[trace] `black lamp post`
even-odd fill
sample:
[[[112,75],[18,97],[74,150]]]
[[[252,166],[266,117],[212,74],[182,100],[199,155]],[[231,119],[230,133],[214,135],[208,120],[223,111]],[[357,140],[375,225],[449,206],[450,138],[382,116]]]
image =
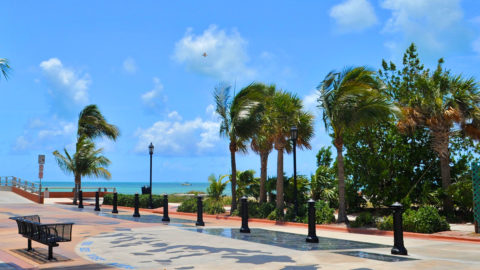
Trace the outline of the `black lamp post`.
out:
[[[149,146],[150,162],[150,182],[149,199],[149,209],[153,209],[152,194],[152,158],[154,147],[152,143],[151,142]]]
[[[295,217],[298,217],[298,209],[297,190],[297,186],[296,167],[296,144],[298,137],[298,130],[296,126],[292,126],[291,129],[291,139],[293,143],[293,156],[294,176],[294,207]]]

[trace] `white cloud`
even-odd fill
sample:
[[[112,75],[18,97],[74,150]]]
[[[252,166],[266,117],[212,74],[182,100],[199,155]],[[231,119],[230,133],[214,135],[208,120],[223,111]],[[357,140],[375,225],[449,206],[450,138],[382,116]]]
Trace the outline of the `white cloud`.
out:
[[[33,119],[29,121],[28,128],[24,130],[24,134],[18,137],[12,148],[16,152],[26,152],[34,150],[50,151],[56,149],[60,150],[66,145],[71,144],[73,139],[75,138],[76,126],[73,122],[64,121],[59,119],[55,116],[51,117],[51,118],[42,120],[38,119]]]
[[[123,65],[124,70],[128,73],[133,74],[137,71],[137,68],[135,60],[131,57],[129,57],[124,60]]]
[[[142,102],[143,100],[144,105],[151,109],[155,109],[158,108],[161,102],[166,102],[166,96],[161,94],[162,90],[163,90],[163,86],[161,83],[159,78],[155,77],[153,79],[154,85],[153,89],[142,94],[141,96]]]
[[[246,50],[247,43],[235,29],[229,35],[226,31],[217,29],[216,25],[212,25],[204,31],[202,35],[195,35],[191,29],[188,29],[184,37],[175,44],[174,59],[179,62],[186,65],[188,70],[204,75],[227,80],[231,80],[238,77],[251,78],[256,72],[251,68],[247,67],[247,63],[249,59]]]
[[[161,155],[174,156],[185,156],[205,154],[214,152],[217,148],[220,140],[219,133],[220,121],[205,120],[199,117],[192,120],[182,120],[182,117],[175,111],[169,113],[167,119],[155,122],[151,127],[144,129],[138,129],[136,135],[139,139],[135,151],[139,153],[145,152],[150,142],[154,144],[155,148],[155,152]]]
[[[469,40],[467,29],[462,25],[463,13],[459,0],[384,0],[380,5],[385,9],[391,10],[392,14],[388,20],[384,28],[384,32],[389,33],[403,33],[404,43],[408,43],[415,42],[420,48],[424,47],[429,50],[444,51],[449,47],[454,46],[465,46],[465,39]]]
[[[314,115],[319,115],[318,100],[319,95],[318,90],[313,90],[311,93],[303,98],[303,105],[305,110],[313,114]]]
[[[329,15],[334,18],[341,31],[345,32],[356,31],[360,31],[372,26],[378,22],[377,18],[373,7],[368,0],[348,0],[331,8]]]
[[[40,63],[40,67],[51,85],[50,93],[53,97],[67,106],[71,105],[72,100],[76,105],[86,105],[88,102],[88,88],[91,82],[88,74],[81,74],[73,69],[65,67],[58,58],[51,58]]]

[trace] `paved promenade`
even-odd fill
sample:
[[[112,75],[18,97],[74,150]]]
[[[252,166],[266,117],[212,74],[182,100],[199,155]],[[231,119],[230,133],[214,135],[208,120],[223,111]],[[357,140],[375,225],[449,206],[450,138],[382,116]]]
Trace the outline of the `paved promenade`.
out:
[[[162,216],[144,211],[139,219],[133,220],[131,211],[122,209],[118,215],[110,214],[110,210],[105,208],[98,214],[89,206],[82,210],[70,205],[49,205],[0,203],[0,269],[174,269],[282,269],[286,270],[343,269],[480,269],[480,244],[455,241],[445,241],[405,238],[405,245],[409,252],[409,256],[389,256],[393,240],[391,236],[376,236],[324,230],[316,230],[320,240],[320,244],[308,244],[304,242],[306,231],[305,227],[285,226],[256,222],[249,223],[252,233],[248,235],[237,233],[241,223],[237,220],[221,220],[205,218],[206,227],[198,228],[194,226],[195,216],[171,215],[172,221],[167,225],[160,222]],[[26,248],[27,240],[18,235],[16,224],[7,218],[11,216],[37,214],[41,216],[43,222],[75,222],[72,242],[61,244],[53,250],[59,261],[45,263],[33,258],[27,258],[14,250]],[[40,253],[45,252],[46,246],[33,242],[33,247]]]

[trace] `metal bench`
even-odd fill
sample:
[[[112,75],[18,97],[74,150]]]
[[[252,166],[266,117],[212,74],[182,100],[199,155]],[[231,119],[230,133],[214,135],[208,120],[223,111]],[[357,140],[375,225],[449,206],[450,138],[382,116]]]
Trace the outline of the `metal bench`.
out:
[[[32,246],[31,241],[33,240],[40,243],[48,246],[48,260],[53,260],[53,247],[59,246],[58,242],[67,242],[71,241],[71,236],[73,223],[49,224],[44,224],[40,223],[40,217],[37,215],[28,216],[10,217],[10,219],[15,220],[17,224],[18,228],[18,233],[24,237],[28,239],[28,246],[27,250],[30,251],[32,250]]]

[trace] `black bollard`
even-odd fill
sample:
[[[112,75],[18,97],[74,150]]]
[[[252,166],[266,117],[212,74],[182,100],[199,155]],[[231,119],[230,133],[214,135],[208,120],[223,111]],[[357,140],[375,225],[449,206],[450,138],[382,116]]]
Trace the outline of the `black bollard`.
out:
[[[403,224],[402,226],[403,221],[402,214],[403,210],[403,206],[399,202],[395,202],[391,207],[393,211],[393,215],[394,237],[394,245],[392,249],[391,250],[391,254],[398,255],[408,255],[408,253],[405,247],[404,248],[403,233]]]
[[[199,196],[197,198],[197,217],[196,226],[205,226],[205,224],[203,220],[203,205],[202,198],[203,197]]]
[[[162,221],[165,222],[169,222],[170,220],[168,213],[168,196],[169,195],[165,194],[163,196],[163,216]]]
[[[133,217],[140,217],[139,208],[139,196],[137,192],[134,197],[134,212]]]
[[[308,235],[306,239],[306,242],[313,243],[318,243],[319,241],[318,237],[316,235],[316,216],[315,201],[311,198],[308,202]]]
[[[81,189],[79,192],[79,201],[78,208],[84,208],[83,201],[83,192]]]
[[[94,211],[100,211],[99,200],[99,193],[100,192],[96,191],[95,196],[95,207]]]
[[[241,233],[250,233],[250,230],[248,226],[248,208],[247,197],[243,196],[241,199],[241,208],[242,224],[240,230]]]
[[[118,202],[117,193],[116,191],[113,195],[113,208],[112,213],[117,214],[118,212],[117,206]]]

